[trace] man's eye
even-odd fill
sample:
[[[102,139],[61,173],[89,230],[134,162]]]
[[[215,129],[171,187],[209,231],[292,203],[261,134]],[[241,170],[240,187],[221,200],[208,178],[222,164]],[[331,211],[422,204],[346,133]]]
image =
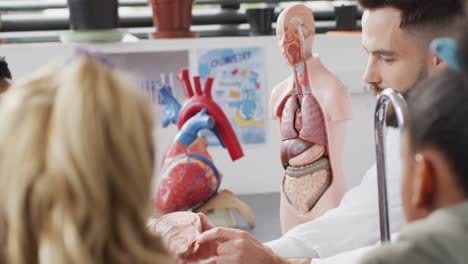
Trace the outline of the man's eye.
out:
[[[396,60],[392,58],[386,58],[382,57],[381,60],[385,61],[384,62],[389,64],[394,62]]]

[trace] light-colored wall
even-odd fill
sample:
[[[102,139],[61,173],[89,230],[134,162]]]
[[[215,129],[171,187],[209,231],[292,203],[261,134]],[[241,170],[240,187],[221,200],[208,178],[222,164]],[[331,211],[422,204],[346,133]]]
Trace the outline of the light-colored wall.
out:
[[[314,45],[314,52],[319,54],[323,63],[333,72],[349,87],[353,101],[353,119],[349,123],[346,143],[344,153],[344,169],[347,182],[350,187],[358,184],[364,173],[375,160],[372,119],[374,110],[374,96],[364,92],[364,85],[361,78],[366,62],[366,55],[360,45],[360,35],[317,35]],[[267,124],[267,142],[263,145],[254,145],[244,146],[245,157],[235,163],[231,161],[226,151],[220,148],[210,149],[217,165],[224,174],[223,188],[229,189],[239,194],[274,192],[278,192],[282,171],[279,156],[280,143],[278,125],[275,121],[269,120]],[[190,55],[190,65],[193,74],[196,70],[196,50],[200,48],[263,47],[264,56],[264,64],[266,75],[266,83],[269,89],[288,76],[291,71],[281,58],[275,37],[243,37],[239,38],[210,38],[179,40],[142,41],[135,43],[128,43],[93,45],[89,48],[106,52],[144,52],[174,50],[188,50]],[[30,44],[0,45],[0,56],[6,56],[15,78],[20,78],[32,72],[41,66],[51,61],[65,59],[73,53],[74,45],[51,44]],[[157,129],[157,152],[159,160],[176,133],[175,126],[168,129]]]

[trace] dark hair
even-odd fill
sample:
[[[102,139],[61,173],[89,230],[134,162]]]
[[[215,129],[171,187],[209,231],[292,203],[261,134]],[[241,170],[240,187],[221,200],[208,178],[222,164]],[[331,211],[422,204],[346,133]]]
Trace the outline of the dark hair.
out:
[[[414,88],[410,89],[407,100],[408,106],[408,115],[406,126],[412,151],[417,151],[424,147],[433,147],[442,153],[446,158],[454,170],[459,185],[468,197],[468,162],[467,162],[468,150],[468,79],[465,73],[455,71],[451,69],[445,69],[432,77],[417,84]]]
[[[454,170],[459,184],[468,197],[468,163],[466,159],[468,152],[468,35],[467,30],[462,30],[458,37],[458,47],[456,56],[458,57],[462,68],[456,71],[451,68],[446,69],[430,78],[417,84],[413,89],[410,89],[407,99],[408,107],[408,119],[406,123],[406,127],[409,132],[410,147],[415,151],[425,146],[432,146],[444,154]],[[463,22],[465,29],[468,24],[468,19]]]
[[[468,25],[468,17],[464,23],[464,28],[461,32],[458,37],[458,48],[457,53],[462,68],[466,75],[468,76],[468,31],[467,33],[466,28]],[[468,1],[467,3],[467,9],[468,7]]]
[[[447,27],[449,23],[453,22],[456,18],[464,15],[464,0],[358,0],[361,6],[366,9],[372,9],[388,7],[392,7],[401,11],[401,21],[400,28],[427,27]]]
[[[0,79],[12,79],[12,76],[7,63],[3,57],[1,57],[0,60]]]

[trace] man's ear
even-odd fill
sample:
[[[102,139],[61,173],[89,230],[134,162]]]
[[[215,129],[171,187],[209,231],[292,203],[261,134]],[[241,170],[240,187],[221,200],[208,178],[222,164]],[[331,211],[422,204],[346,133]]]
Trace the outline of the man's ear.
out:
[[[433,206],[436,184],[436,177],[434,167],[430,159],[425,158],[423,154],[417,154],[415,158],[416,162],[416,168],[415,170],[413,188],[411,201],[414,207],[415,208],[428,215],[432,210],[434,206]]]

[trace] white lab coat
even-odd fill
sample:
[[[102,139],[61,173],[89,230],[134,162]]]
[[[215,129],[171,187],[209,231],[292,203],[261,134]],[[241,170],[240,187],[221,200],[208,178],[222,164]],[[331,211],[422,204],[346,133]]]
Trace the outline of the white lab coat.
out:
[[[344,196],[339,206],[313,221],[300,225],[292,229],[279,239],[266,243],[277,255],[285,257],[306,257],[313,258],[313,264],[336,263],[358,263],[363,254],[379,242],[380,238],[377,181],[376,165],[374,165],[367,171],[359,185],[349,190]],[[401,172],[400,145],[399,130],[389,129],[385,141],[386,145],[387,188],[388,192],[390,227],[392,233],[396,233],[405,222],[401,204],[400,191]]]

